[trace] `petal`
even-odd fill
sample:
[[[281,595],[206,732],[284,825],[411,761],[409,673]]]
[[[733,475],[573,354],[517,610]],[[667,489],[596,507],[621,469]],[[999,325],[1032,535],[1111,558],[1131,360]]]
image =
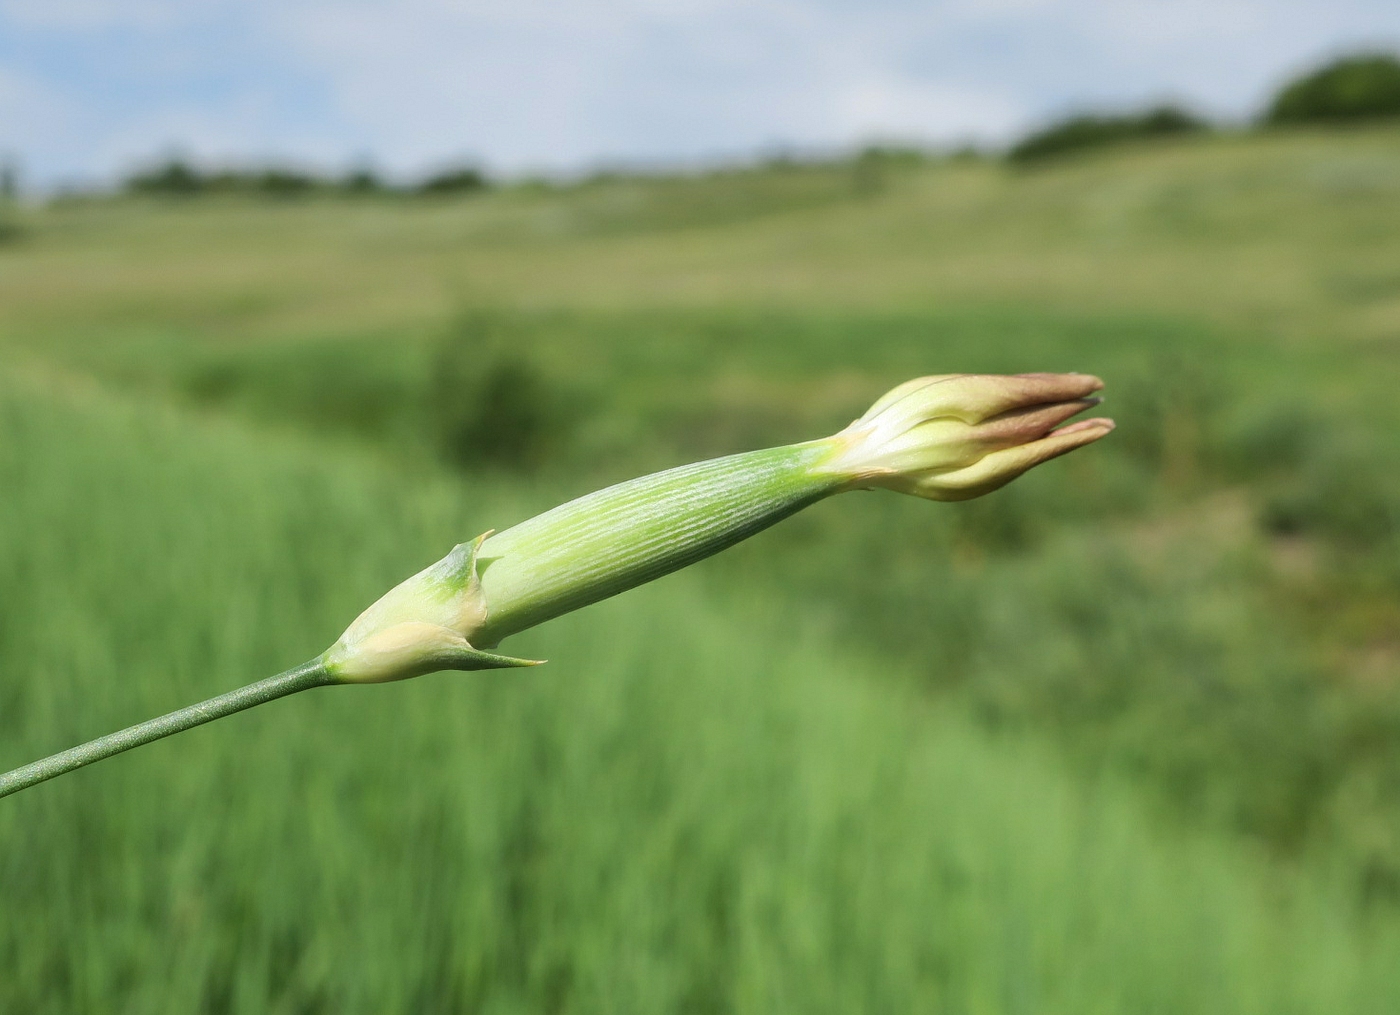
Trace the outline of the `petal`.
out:
[[[976,426],[973,432],[989,451],[1020,445],[1044,437],[1066,420],[1082,411],[1100,404],[1100,398],[1082,398],[1076,400],[1012,410],[998,415]]]
[[[1058,430],[1039,440],[991,453],[968,467],[926,479],[918,484],[917,492],[922,496],[943,500],[969,499],[996,489],[1037,465],[1095,441],[1112,431],[1115,426],[1111,419],[1097,418],[1076,423]]]

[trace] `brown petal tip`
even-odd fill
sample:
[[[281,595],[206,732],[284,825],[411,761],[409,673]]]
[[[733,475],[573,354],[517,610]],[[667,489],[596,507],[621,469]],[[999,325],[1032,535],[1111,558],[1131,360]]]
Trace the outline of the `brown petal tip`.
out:
[[[1117,428],[1113,419],[1100,417],[1079,421],[1057,429],[1053,431],[1052,436],[1059,436],[1076,433],[1092,429],[1102,430],[1105,434]]]

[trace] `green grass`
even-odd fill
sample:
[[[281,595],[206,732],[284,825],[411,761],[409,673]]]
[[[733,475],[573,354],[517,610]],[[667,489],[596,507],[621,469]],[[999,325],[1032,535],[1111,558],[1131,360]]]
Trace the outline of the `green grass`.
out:
[[[1273,870],[1225,839],[1164,830],[1116,780],[1076,781],[1034,742],[995,740],[824,638],[755,601],[718,608],[693,576],[679,576],[534,632],[518,646],[554,660],[531,674],[438,675],[400,686],[322,689],[161,743],[8,800],[0,813],[0,1009],[29,1012],[864,1011],[1030,1012],[1390,1011],[1400,999],[1400,939],[1387,923],[1361,932],[1344,897],[1316,871]],[[0,396],[0,501],[4,765],[240,682],[316,652],[362,602],[454,539],[515,517],[522,505],[506,491],[438,482],[411,490],[364,459],[307,446],[279,448],[235,428],[149,412],[91,392],[9,384]]]
[[[1146,144],[1019,171],[981,162],[883,164],[873,185],[848,166],[762,168],[694,179],[606,179],[556,191],[523,188],[455,201],[110,201],[25,211],[0,253],[0,603],[0,765],[9,766],[283,668],[324,648],[365,603],[458,540],[648,468],[831,432],[894,382],[929,371],[1056,369],[1100,372],[1120,427],[1112,438],[965,506],[852,494],[805,513],[696,570],[546,628],[507,647],[554,660],[531,674],[435,676],[397,687],[312,692],[30,791],[0,806],[0,1007],[21,1010],[520,1010],[1392,1011],[1400,872],[1400,565],[1400,414],[1393,396],[1400,325],[1400,134],[1384,129]]]
[[[1317,850],[1346,854],[1358,892],[1375,900],[1400,893],[1400,854],[1391,848],[1400,816],[1379,790],[1397,776],[1390,744],[1400,733],[1388,638],[1400,613],[1396,474],[1400,459],[1383,349],[1341,358],[1326,350],[1292,349],[1191,320],[965,308],[940,312],[601,311],[477,312],[426,336],[364,336],[243,346],[189,342],[123,343],[82,363],[123,385],[200,410],[375,451],[395,469],[428,476],[445,464],[513,484],[541,508],[610,481],[683,461],[834,432],[894,381],[932,369],[1013,371],[1029,364],[1102,373],[1120,429],[1109,442],[1040,471],[986,501],[941,508],[878,497],[845,499],[822,514],[798,519],[717,564],[716,600],[757,589],[797,614],[821,614],[835,638],[917,673],[924,687],[953,692],[995,724],[1055,730],[1091,770],[1104,764],[1142,774],[1186,815],[1249,832],[1283,854]],[[482,416],[501,377],[513,394]]]

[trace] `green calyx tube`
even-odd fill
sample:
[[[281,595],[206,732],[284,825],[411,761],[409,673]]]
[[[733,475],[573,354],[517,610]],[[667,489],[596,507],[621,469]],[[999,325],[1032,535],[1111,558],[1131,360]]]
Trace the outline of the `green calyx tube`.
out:
[[[628,481],[570,502],[486,539],[481,548],[479,570],[488,613],[477,635],[484,645],[495,645],[504,637],[644,583],[717,553],[840,489],[840,480],[816,468],[831,452],[820,443],[811,443],[744,453],[682,467]]]

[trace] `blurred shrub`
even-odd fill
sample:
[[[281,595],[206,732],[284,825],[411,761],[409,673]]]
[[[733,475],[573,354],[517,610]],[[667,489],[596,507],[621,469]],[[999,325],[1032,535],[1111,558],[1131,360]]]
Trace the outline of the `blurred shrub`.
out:
[[[850,161],[853,189],[858,196],[872,196],[885,191],[891,173],[924,167],[929,163],[929,154],[918,148],[908,146],[872,145],[861,149]]]
[[[1285,486],[1266,501],[1261,520],[1266,530],[1282,535],[1312,534],[1325,537],[1343,546],[1369,549],[1396,536],[1400,495],[1388,471],[1381,470],[1374,456],[1362,450],[1334,442],[1318,449],[1296,472]]]
[[[1400,60],[1389,54],[1362,54],[1339,59],[1286,85],[1276,96],[1264,115],[1264,122],[1274,125],[1314,122],[1351,121],[1377,117],[1400,115]]]
[[[347,194],[362,195],[382,193],[389,189],[386,185],[372,169],[367,167],[362,167],[351,170],[339,183],[339,188]]]
[[[287,197],[304,195],[324,184],[311,176],[300,172],[279,168],[269,168],[246,177],[241,174],[222,174],[214,179],[216,189],[222,180],[228,179],[229,189],[237,189],[243,185],[256,192],[277,197]]]
[[[1173,486],[1192,485],[1208,469],[1216,465],[1220,454],[1220,407],[1229,403],[1224,393],[1229,384],[1221,374],[1183,356],[1154,352],[1111,378],[1113,414],[1119,425],[1113,441],[1140,467]]]
[[[1248,402],[1225,426],[1219,450],[1220,461],[1229,474],[1242,479],[1250,479],[1299,468],[1314,447],[1334,438],[1330,426],[1307,407],[1292,402],[1259,404]]]
[[[1175,106],[1164,105],[1139,114],[1111,116],[1092,114],[1077,115],[1028,136],[1011,148],[1007,156],[1013,163],[1028,163],[1056,155],[1128,141],[1205,131],[1210,127],[1204,120]]]
[[[198,193],[205,189],[205,181],[201,174],[180,159],[172,159],[164,164],[132,175],[125,181],[123,189],[130,193],[169,196],[186,196]]]
[[[547,376],[527,349],[532,333],[529,324],[504,315],[480,314],[468,317],[438,342],[386,342],[381,336],[287,344],[273,347],[199,356],[176,372],[176,385],[185,396],[200,405],[235,411],[272,423],[293,423],[316,431],[389,445],[396,459],[435,458],[457,467],[489,466],[525,472],[552,459],[566,444],[568,425],[575,416],[573,400]]]
[[[208,356],[185,366],[177,378],[178,386],[192,401],[212,407],[236,409],[256,418],[277,423],[292,422],[320,432],[346,435],[362,439],[412,442],[418,418],[422,387],[412,364],[381,342],[308,342]]]
[[[566,423],[565,400],[531,358],[520,340],[522,335],[505,317],[478,313],[467,318],[441,343],[433,374],[428,412],[436,428],[439,451],[446,462],[459,467],[490,466],[515,471],[529,471],[549,459],[565,442]]]
[[[1010,488],[994,498],[981,498],[960,504],[954,509],[957,522],[957,537],[962,548],[997,553],[1025,551],[1031,549],[1048,527],[1046,519],[1036,509],[1035,499],[1016,488]]]
[[[423,181],[417,188],[417,192],[424,195],[441,196],[461,195],[483,191],[488,188],[488,180],[480,169],[473,167],[457,167],[432,176]]]
[[[368,169],[357,169],[339,181],[305,171],[277,165],[241,168],[200,169],[178,158],[174,158],[148,169],[136,172],[124,181],[122,188],[128,194],[174,197],[235,194],[283,198],[305,196],[316,193],[340,193],[361,194],[388,190]]]

